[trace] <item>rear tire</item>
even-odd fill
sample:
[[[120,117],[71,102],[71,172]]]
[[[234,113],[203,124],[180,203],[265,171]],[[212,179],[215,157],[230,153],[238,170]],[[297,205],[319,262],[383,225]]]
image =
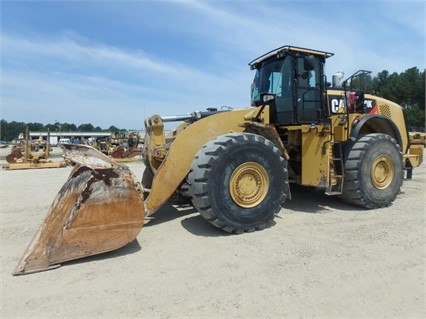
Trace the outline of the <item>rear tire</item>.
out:
[[[240,233],[263,229],[269,225],[285,200],[288,192],[288,180],[287,163],[281,156],[280,151],[268,140],[261,136],[247,133],[236,133],[221,136],[207,143],[197,154],[191,166],[191,170],[188,179],[193,205],[205,219],[215,226],[229,233]]]
[[[345,165],[345,179],[341,198],[350,203],[370,209],[372,209],[389,206],[394,200],[399,192],[403,182],[403,166],[402,153],[400,147],[394,139],[387,134],[368,134],[361,138],[354,144],[349,153]]]

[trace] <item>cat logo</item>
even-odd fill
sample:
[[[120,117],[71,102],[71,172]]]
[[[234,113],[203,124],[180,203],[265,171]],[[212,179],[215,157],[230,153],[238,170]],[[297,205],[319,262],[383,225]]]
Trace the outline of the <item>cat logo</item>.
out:
[[[345,104],[346,106],[345,99],[332,98],[334,99],[330,99],[330,108],[332,113],[344,113],[345,111]]]
[[[346,99],[340,95],[335,95],[333,96],[329,96],[329,106],[332,114],[336,114],[345,113],[346,111]],[[375,101],[371,99],[365,99],[363,103],[364,111],[363,109],[362,113],[367,113],[374,107],[375,103]],[[352,102],[350,98],[348,102],[351,107],[349,109],[349,113],[356,112],[356,111],[360,112],[360,110],[355,110],[354,107],[354,101]]]

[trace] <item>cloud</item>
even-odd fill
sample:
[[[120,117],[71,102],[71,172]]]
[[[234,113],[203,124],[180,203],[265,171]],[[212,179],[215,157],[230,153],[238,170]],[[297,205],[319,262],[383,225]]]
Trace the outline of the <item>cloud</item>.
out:
[[[243,58],[247,61],[279,46],[287,44],[334,52],[335,56],[328,60],[328,69],[331,74],[338,69],[345,68],[348,74],[362,68],[369,68],[374,74],[385,69],[400,72],[412,66],[424,67],[424,60],[419,52],[420,47],[414,47],[412,43],[424,43],[424,14],[425,6],[419,1],[408,1],[403,4],[390,1],[362,1],[361,3],[352,1],[342,3],[331,1],[276,2],[270,1],[228,2],[190,2],[181,2],[181,6],[193,11],[196,17],[206,22],[194,31],[205,35],[215,47],[219,47],[223,57],[224,52],[228,52],[229,57],[233,52],[239,59]],[[237,62],[232,58],[232,63]]]
[[[32,38],[24,38],[17,36],[10,36],[6,34],[2,34],[2,46],[3,54],[7,60],[15,60],[19,58],[21,61],[48,58],[64,60],[71,64],[81,63],[90,69],[97,66],[121,67],[125,67],[139,72],[142,71],[153,73],[180,75],[182,70],[182,66],[163,63],[150,58],[143,50],[126,51],[115,47],[97,43],[86,38],[68,32],[57,38],[50,39],[42,38],[38,35]]]
[[[3,12],[1,59],[2,116],[9,120],[18,120],[50,122],[62,114],[73,119],[76,123],[98,121],[99,126],[141,125],[144,116],[156,113],[164,115],[183,114],[199,109],[224,105],[240,107],[249,105],[249,89],[252,76],[247,63],[258,56],[277,47],[287,44],[334,52],[335,56],[327,60],[328,77],[341,68],[348,75],[360,69],[369,69],[375,74],[385,69],[391,72],[401,72],[412,66],[424,67],[424,3],[409,1],[401,3],[378,1],[349,2],[319,1],[225,1],[139,2],[127,1],[122,4],[114,2],[91,3],[55,2],[40,6],[18,3],[20,15],[13,15],[11,11]],[[50,19],[43,19],[48,7]],[[4,8],[10,8],[15,3],[9,3]],[[23,7],[27,9],[22,17]]]
[[[121,127],[141,125],[145,116],[156,113],[167,115],[193,112],[195,108],[214,107],[221,96],[225,99],[221,104],[235,103],[248,105],[248,85],[243,89],[245,103],[241,103],[242,99],[230,87],[237,84],[227,79],[171,61],[162,61],[150,57],[143,52],[102,45],[77,36],[68,34],[52,39],[43,38],[39,35],[29,38],[25,38],[3,34],[3,75],[0,83],[3,89],[2,100],[2,117],[13,121],[18,115],[15,110],[19,110],[19,120],[48,122],[66,116],[69,123],[72,119],[75,123],[90,122],[89,116],[94,116],[93,122],[97,120],[101,121],[98,125],[107,127],[113,124]],[[124,108],[128,110],[121,117],[116,117]],[[243,75],[234,74],[235,79]]]

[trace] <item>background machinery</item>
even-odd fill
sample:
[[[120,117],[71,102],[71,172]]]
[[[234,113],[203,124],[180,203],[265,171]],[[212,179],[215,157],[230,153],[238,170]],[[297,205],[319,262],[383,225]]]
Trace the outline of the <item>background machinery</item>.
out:
[[[142,149],[139,145],[141,142],[141,135],[137,132],[128,132],[122,133],[115,134],[115,138],[111,138],[111,145],[113,145],[113,149],[109,155],[117,162],[124,162],[135,161],[139,159],[139,157],[142,153]]]
[[[142,148],[138,145],[142,142],[140,134],[137,132],[134,131],[130,132],[114,132],[111,136],[107,137],[101,137],[96,139],[96,143],[92,146],[98,150],[102,153],[113,158],[117,162],[126,162],[137,161],[142,153]]]
[[[411,144],[402,108],[393,102],[365,93],[361,87],[355,87],[368,72],[361,70],[345,81],[333,77],[333,84],[327,82],[324,70],[325,62],[333,53],[290,46],[283,46],[254,60],[249,64],[255,75],[251,90],[252,105],[248,108],[220,110],[213,109],[181,116],[165,117],[154,115],[145,120],[146,133],[143,149],[143,159],[146,167],[141,183],[128,169],[99,152],[87,146],[68,145],[66,157],[76,163],[67,181],[55,199],[42,226],[16,268],[15,275],[44,270],[65,261],[116,249],[135,239],[144,224],[145,218],[153,214],[167,201],[176,198],[190,202],[209,223],[227,232],[240,233],[258,230],[268,227],[287,199],[291,198],[290,187],[294,184],[323,189],[326,194],[336,196],[349,203],[369,209],[385,207],[391,204],[399,193],[405,175],[411,179],[413,169],[423,162],[423,144]],[[171,121],[182,121],[170,134],[165,134],[164,123]]]
[[[5,157],[8,164],[1,166],[5,169],[13,170],[22,169],[45,168],[58,168],[67,166],[66,161],[52,161],[48,159],[51,150],[51,146],[49,142],[50,138],[50,132],[48,132],[47,141],[43,141],[41,137],[37,140],[31,140],[29,136],[28,126],[25,132],[19,140],[19,144],[15,142],[13,146],[10,154]]]

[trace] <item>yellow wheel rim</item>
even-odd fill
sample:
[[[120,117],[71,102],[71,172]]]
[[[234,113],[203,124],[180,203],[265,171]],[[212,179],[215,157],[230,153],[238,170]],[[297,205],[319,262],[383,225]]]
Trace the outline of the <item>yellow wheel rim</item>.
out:
[[[234,171],[230,179],[230,194],[234,202],[239,206],[245,208],[251,208],[256,206],[261,203],[268,193],[269,185],[269,179],[266,170],[259,164],[255,162],[247,162],[238,166]]]
[[[374,162],[371,169],[371,179],[374,186],[378,189],[384,189],[388,187],[392,182],[394,178],[395,171],[394,170],[394,165],[390,157],[384,155],[377,158]]]

